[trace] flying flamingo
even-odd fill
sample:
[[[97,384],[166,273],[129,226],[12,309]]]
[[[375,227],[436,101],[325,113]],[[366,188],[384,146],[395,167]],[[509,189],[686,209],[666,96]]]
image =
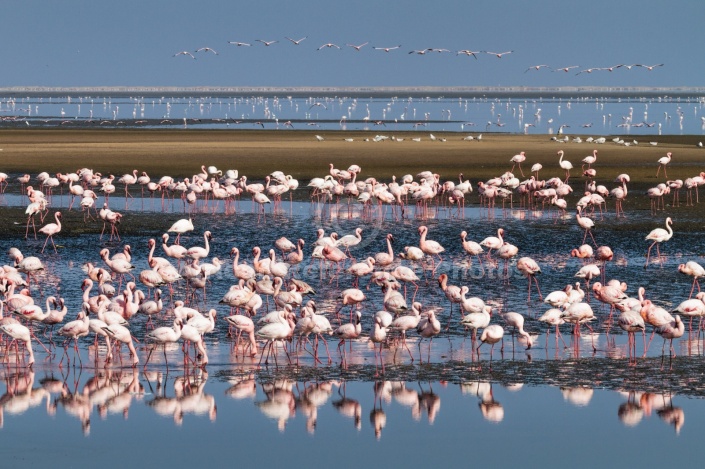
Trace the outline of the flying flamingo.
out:
[[[53,240],[53,236],[61,231],[61,212],[55,212],[55,217],[56,223],[50,223],[42,227],[39,231],[47,236],[41,252],[43,253],[47,243],[51,238],[51,241],[56,253],[57,251],[55,244]]]
[[[668,152],[665,156],[658,159],[659,168],[658,166],[656,177],[658,177],[661,167],[664,171],[664,175],[667,179],[666,166],[666,165],[670,163],[672,157],[672,153]]]
[[[570,171],[573,167],[572,163],[568,161],[563,161],[564,152],[563,150],[559,150],[556,154],[560,155],[559,162],[560,167],[565,170],[566,178],[564,182],[567,183],[569,179],[570,175]]]
[[[661,257],[659,247],[660,243],[667,241],[673,236],[673,231],[671,227],[672,220],[669,216],[665,221],[666,229],[658,228],[654,229],[647,235],[645,239],[653,242],[649,247],[647,253],[647,259],[644,268],[647,267],[649,262],[651,249],[656,245],[657,249],[657,255],[660,260]]]

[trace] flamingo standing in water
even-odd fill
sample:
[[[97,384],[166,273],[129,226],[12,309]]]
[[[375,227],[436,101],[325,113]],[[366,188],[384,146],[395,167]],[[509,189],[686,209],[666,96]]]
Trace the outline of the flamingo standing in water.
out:
[[[689,296],[690,299],[694,291],[695,286],[698,285],[698,291],[701,291],[698,279],[704,277],[705,277],[705,269],[701,265],[693,261],[689,261],[685,264],[680,264],[678,268],[679,272],[693,277],[693,282]]]
[[[517,268],[523,275],[527,277],[528,281],[528,294],[527,303],[530,302],[530,294],[531,290],[532,280],[535,282],[540,300],[542,300],[542,295],[539,287],[538,280],[536,278],[536,274],[541,273],[540,267],[538,265],[534,260],[528,257],[521,257],[517,262]]]
[[[657,171],[656,176],[657,178],[662,167],[664,171],[664,175],[667,179],[666,166],[668,164],[669,164],[672,158],[672,154],[673,153],[669,152],[663,157],[659,158],[657,162],[658,162],[659,165]]]
[[[582,213],[579,207],[576,215],[576,219],[579,226],[585,230],[583,242],[584,244],[588,233],[589,233],[596,247],[598,247],[591,230],[594,226],[594,222],[591,218],[582,216]]]
[[[644,268],[646,268],[649,262],[651,249],[656,245],[658,258],[661,259],[660,251],[659,246],[661,242],[668,241],[673,236],[673,231],[671,227],[672,221],[671,217],[667,217],[665,224],[666,224],[666,229],[661,228],[657,228],[653,230],[647,235],[645,239],[653,242],[649,247],[647,253],[647,259]]]
[[[645,323],[639,312],[640,311],[628,310],[621,313],[618,319],[618,326],[628,333],[629,366],[636,366],[636,348],[635,333],[641,330],[644,340],[644,347],[646,347],[645,336]]]
[[[61,231],[61,212],[55,212],[55,217],[56,223],[50,223],[42,227],[39,231],[47,236],[41,252],[43,253],[46,246],[50,239],[56,253],[57,251],[55,244],[53,240],[53,236]]]
[[[174,320],[173,327],[159,327],[148,333],[145,337],[146,340],[153,341],[155,344],[163,346],[164,356],[166,366],[168,370],[168,362],[166,352],[166,345],[169,343],[175,343],[180,339],[181,335],[182,323],[181,319],[178,318]],[[146,367],[155,348],[151,348],[144,365]]]
[[[180,244],[180,236],[184,233],[194,230],[194,226],[191,218],[190,217],[187,219],[181,219],[175,222],[167,231],[170,232],[177,233],[177,236],[175,240],[175,244]]]
[[[426,254],[431,256],[436,255],[439,261],[439,266],[442,261],[440,254],[445,251],[444,247],[439,243],[435,241],[431,240],[427,240],[426,237],[428,230],[427,226],[421,226],[418,228],[418,232],[420,235],[419,248]],[[435,272],[437,266],[434,265],[433,271]],[[433,257],[432,262],[433,264]]]
[[[563,150],[559,150],[556,154],[560,155],[559,162],[560,167],[565,170],[566,178],[564,182],[565,183],[567,183],[569,179],[570,175],[570,171],[573,167],[572,163],[566,160],[565,161],[563,160],[564,152]]]
[[[480,338],[480,343],[476,350],[479,361],[480,353],[480,349],[483,344],[487,343],[491,345],[490,358],[490,370],[491,368],[491,363],[494,345],[499,342],[503,341],[504,329],[500,326],[496,324],[493,324],[486,327],[483,331]],[[503,342],[500,350],[503,353]]]
[[[25,326],[19,323],[0,324],[0,330],[9,336],[15,341],[23,341],[29,354],[29,359],[27,366],[31,368],[35,361],[31,341],[31,335],[29,329]]]
[[[480,242],[480,246],[488,247],[487,258],[490,259],[490,255],[492,250],[497,250],[501,248],[504,243],[503,239],[504,231],[501,227],[497,231],[497,236],[495,237],[493,236],[487,237]]]

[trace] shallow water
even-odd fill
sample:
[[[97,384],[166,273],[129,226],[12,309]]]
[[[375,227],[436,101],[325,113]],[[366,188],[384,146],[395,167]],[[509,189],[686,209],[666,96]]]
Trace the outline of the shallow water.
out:
[[[626,334],[609,320],[608,308],[590,299],[598,319],[593,324],[594,333],[573,337],[568,326],[562,328],[567,348],[536,320],[548,307],[536,299],[536,289],[527,305],[527,280],[511,265],[505,280],[501,266],[468,258],[461,248],[458,234],[465,229],[476,242],[504,227],[506,241],[519,246],[519,255],[535,258],[542,270],[539,280],[543,295],[578,280],[573,276],[584,263],[568,254],[584,237],[572,217],[556,221],[550,212],[468,207],[460,218],[445,208],[436,209],[436,218],[418,219],[410,208],[401,220],[388,209],[381,217],[367,218],[358,205],[337,207],[285,202],[276,214],[268,207],[264,219],[252,212],[250,201],[240,201],[233,214],[202,207],[193,215],[195,231],[183,237],[184,246],[203,245],[202,231],[212,230],[211,254],[227,262],[195,304],[202,310],[217,308],[216,330],[205,338],[210,360],[205,372],[184,363],[180,346],[156,351],[145,368],[121,367],[119,362],[104,369],[105,346],[93,347],[92,337],[80,341],[78,363],[71,347],[65,357],[59,345],[51,357],[35,346],[37,358],[33,373],[15,365],[14,353],[2,370],[6,392],[0,399],[3,422],[1,452],[9,458],[43,464],[68,457],[66,447],[81,455],[71,461],[83,466],[108,453],[117,457],[127,451],[144,462],[196,463],[208,455],[208,461],[278,462],[283,456],[294,463],[309,460],[359,465],[358,460],[417,464],[436,461],[458,464],[470,458],[487,463],[511,464],[538,461],[548,465],[564,465],[565,458],[582,467],[620,459],[649,463],[692,460],[694,439],[703,423],[703,342],[695,332],[675,342],[676,358],[662,357],[660,336],[655,338],[646,357],[627,367]],[[506,332],[503,351],[482,346],[479,357],[459,323],[457,306],[446,332],[451,307],[432,276],[430,263],[409,264],[421,279],[416,300],[438,309],[443,330],[430,344],[409,333],[410,352],[393,342],[383,350],[386,371],[376,370],[372,344],[367,340],[374,312],[383,308],[380,287],[363,288],[369,300],[361,306],[363,337],[346,346],[348,367],[343,370],[336,340],[328,339],[332,364],[321,347],[319,364],[308,350],[293,353],[290,362],[281,347],[267,367],[234,346],[222,317],[231,313],[217,302],[234,282],[228,257],[234,245],[249,264],[254,245],[266,252],[280,236],[306,240],[305,255],[309,257],[317,228],[345,235],[362,226],[364,240],[350,252],[359,260],[386,249],[385,235],[393,232],[395,253],[418,242],[418,226],[428,225],[430,237],[447,247],[435,274],[447,273],[453,285],[468,285],[470,296],[480,296],[494,307],[492,323],[503,324],[497,310],[521,312],[526,318],[525,328],[537,337],[531,350]],[[678,263],[701,258],[703,226],[693,208],[679,207],[665,213],[631,212],[626,220],[616,220],[612,211],[596,219],[595,239],[615,251],[615,260],[606,265],[607,277],[626,281],[631,297],[641,285],[653,302],[669,310],[688,297],[692,279],[677,272]],[[27,255],[39,255],[48,267],[38,278],[44,297],[59,293],[66,301],[72,321],[81,305],[82,264],[88,260],[103,266],[97,252],[107,246],[113,254],[126,242],[132,246],[136,273],[147,268],[147,241],[165,232],[149,199],[129,201],[112,196],[110,206],[137,220],[150,218],[141,231],[118,242],[93,234],[57,236],[58,252],[39,253],[44,239],[25,241],[20,237],[0,240],[0,252],[17,245]],[[333,278],[315,262],[304,262],[293,273],[313,285],[318,312],[327,312],[335,328],[340,291],[353,285],[348,273]],[[643,238],[652,228],[661,227],[667,214],[674,218],[675,236],[661,247],[666,259],[643,268],[647,245]],[[146,329],[144,317],[131,320],[133,335],[141,341]],[[7,193],[3,201],[6,206],[24,206],[22,197]],[[28,438],[40,427],[48,438],[39,445]],[[68,197],[53,197],[52,209],[67,207]],[[180,200],[165,206],[173,214],[184,211]],[[137,345],[142,365],[148,352],[142,341]],[[175,288],[174,300],[187,296],[184,286]],[[170,325],[174,316],[165,316],[156,325]],[[282,451],[266,451],[271,439]],[[341,322],[348,322],[348,308],[341,312]],[[32,296],[43,302],[35,285]],[[641,448],[625,455],[625,447]],[[415,288],[409,284],[408,302]]]
[[[301,98],[289,97],[194,97],[172,96],[148,97],[64,96],[13,99],[0,97],[0,112],[19,119],[3,121],[2,126],[41,127],[126,127],[251,129],[372,130],[382,134],[404,130],[465,132],[475,134],[490,131],[521,133],[556,134],[561,126],[567,126],[562,133],[598,137],[602,135],[627,134],[638,136],[657,136],[662,134],[705,134],[705,122],[702,118],[705,101],[699,96],[622,97],[603,95],[590,98],[547,95],[540,98],[491,99],[487,98],[437,97],[417,98],[394,96],[380,98],[318,97]]]

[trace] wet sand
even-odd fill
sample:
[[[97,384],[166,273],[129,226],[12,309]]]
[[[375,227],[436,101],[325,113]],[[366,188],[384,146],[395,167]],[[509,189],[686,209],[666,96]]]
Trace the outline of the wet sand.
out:
[[[511,169],[510,157],[524,150],[527,156],[524,174],[528,176],[532,163],[541,163],[544,169],[539,177],[563,176],[556,152],[562,149],[575,168],[571,174],[579,178],[581,160],[598,148],[597,179],[604,182],[613,180],[618,173],[628,172],[636,184],[656,182],[657,159],[671,151],[675,157],[668,167],[668,178],[686,178],[698,174],[705,166],[705,149],[696,147],[702,136],[626,136],[627,141],[638,140],[640,144],[627,147],[613,143],[609,135],[605,144],[579,143],[556,143],[547,135],[526,135],[483,133],[482,141],[463,141],[464,133],[434,133],[438,140],[431,142],[428,132],[398,132],[374,128],[369,131],[195,130],[94,129],[90,130],[0,130],[0,171],[8,173],[68,172],[83,167],[118,176],[136,169],[156,178],[166,174],[176,177],[187,177],[200,171],[200,165],[214,165],[222,169],[235,169],[252,180],[259,180],[276,169],[301,180],[327,175],[330,162],[341,169],[355,163],[361,166],[365,177],[373,176],[385,180],[426,170],[437,172],[443,179],[456,178],[461,172],[473,182],[494,177]],[[404,141],[364,142],[378,134],[396,137]],[[322,135],[326,140],[318,141],[314,135]],[[649,145],[649,141],[658,141],[658,146]],[[420,136],[421,142],[411,141]]]

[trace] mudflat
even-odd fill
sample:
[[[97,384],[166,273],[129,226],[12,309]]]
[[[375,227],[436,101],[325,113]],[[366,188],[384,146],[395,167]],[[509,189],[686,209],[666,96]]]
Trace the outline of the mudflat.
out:
[[[638,144],[626,146],[613,143],[608,135],[606,144],[557,142],[548,135],[527,135],[484,133],[481,140],[464,141],[462,133],[434,133],[434,141],[428,132],[340,131],[266,130],[160,130],[132,129],[0,130],[0,171],[7,173],[70,172],[86,166],[104,174],[122,175],[136,169],[147,172],[153,178],[169,175],[176,178],[187,177],[199,172],[201,165],[213,165],[223,170],[236,169],[251,180],[259,180],[276,169],[301,180],[325,176],[331,163],[337,168],[346,168],[353,163],[362,166],[364,177],[374,177],[385,180],[430,169],[444,179],[456,179],[459,173],[474,181],[495,177],[512,168],[511,157],[523,150],[527,158],[521,169],[528,178],[533,163],[544,165],[539,178],[564,177],[564,171],[559,167],[557,150],[565,150],[564,159],[573,163],[572,178],[581,177],[581,159],[598,149],[597,180],[608,182],[621,173],[629,173],[634,184],[656,182],[657,159],[672,151],[673,158],[667,169],[669,179],[684,179],[698,174],[705,169],[705,149],[698,147],[701,136],[621,136],[626,141],[638,140]],[[388,140],[376,142],[371,140],[378,134],[388,136]],[[521,178],[518,166],[513,172]],[[325,138],[319,142],[315,135]]]

